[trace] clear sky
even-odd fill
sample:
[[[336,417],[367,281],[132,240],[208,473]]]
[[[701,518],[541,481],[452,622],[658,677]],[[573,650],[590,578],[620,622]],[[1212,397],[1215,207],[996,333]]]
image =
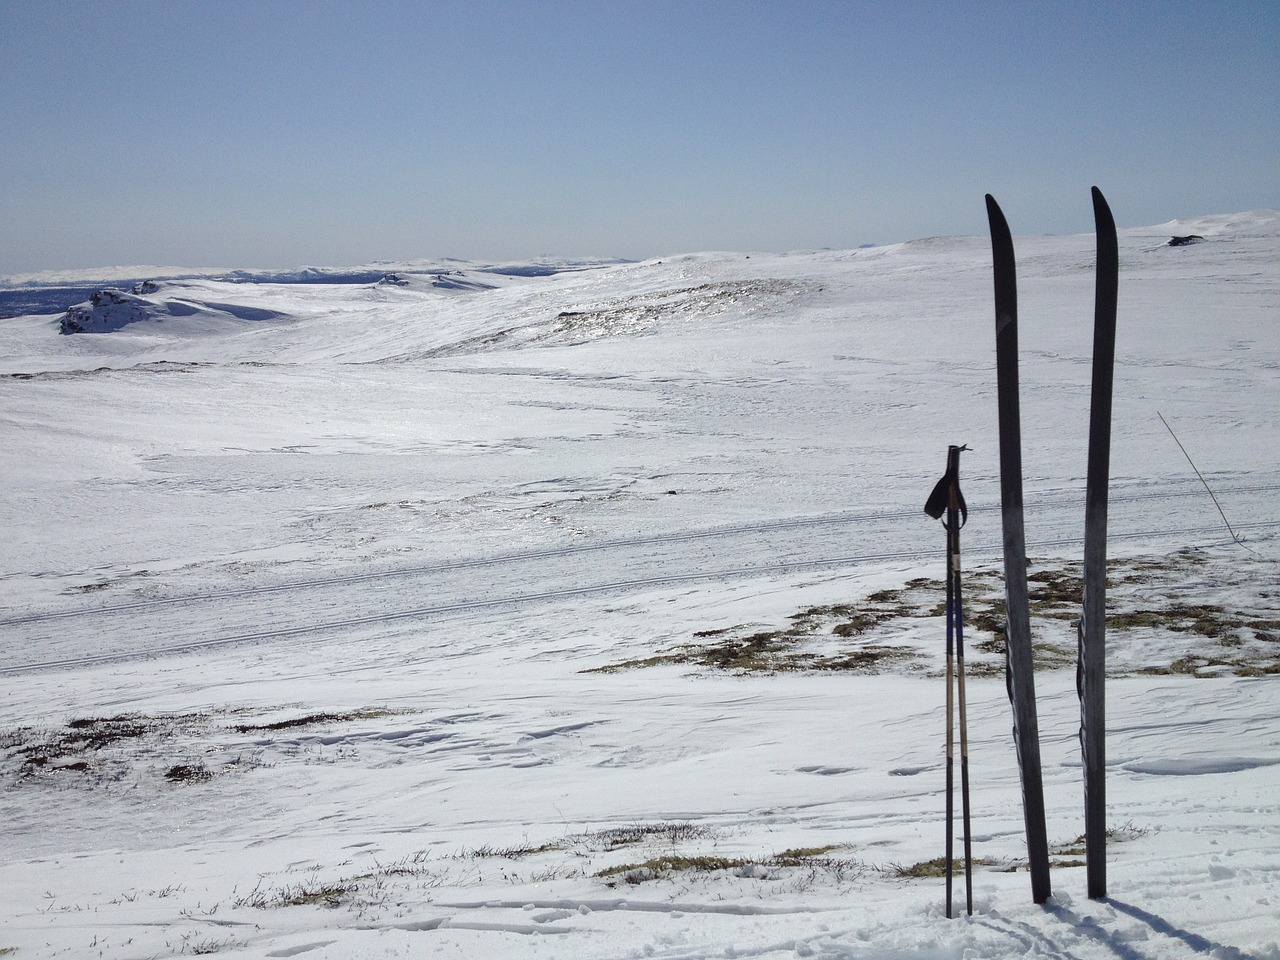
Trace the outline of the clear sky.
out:
[[[983,193],[996,194],[1018,234],[1092,230],[1089,186],[1099,184],[1123,227],[1185,216],[1280,206],[1280,0],[861,2],[686,0],[320,2],[0,0],[0,273],[124,264],[284,267],[450,256],[498,260],[550,254],[639,258],[708,249],[770,251],[892,242],[931,235],[986,233]]]

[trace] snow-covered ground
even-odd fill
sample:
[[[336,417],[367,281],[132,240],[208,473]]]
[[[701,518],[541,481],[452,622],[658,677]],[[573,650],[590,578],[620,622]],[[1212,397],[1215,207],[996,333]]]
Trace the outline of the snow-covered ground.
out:
[[[1046,907],[1032,905],[996,623],[1001,586],[990,250],[987,238],[935,238],[891,247],[781,255],[703,254],[546,273],[457,264],[351,285],[156,279],[76,313],[82,333],[60,333],[63,315],[0,320],[0,387],[4,536],[0,541],[0,955],[140,958],[200,953],[261,957],[871,957],[1280,958],[1280,425],[1280,213],[1262,212],[1122,230],[1111,519],[1112,619],[1109,635],[1109,901],[1086,899],[1074,652],[1093,309],[1093,237],[1018,237],[1024,445],[1041,733],[1055,895]],[[951,444],[963,442],[965,490],[975,914],[947,921],[940,877],[918,877],[945,848],[942,529],[921,511]],[[1244,545],[1237,544],[1158,413],[1194,458]],[[1205,242],[1169,248],[1170,235],[1194,233]]]

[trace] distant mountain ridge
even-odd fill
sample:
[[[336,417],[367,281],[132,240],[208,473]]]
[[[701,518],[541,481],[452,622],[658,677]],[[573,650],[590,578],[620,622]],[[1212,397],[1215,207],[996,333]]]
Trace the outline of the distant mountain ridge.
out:
[[[107,287],[125,292],[147,281],[213,280],[232,283],[305,284],[374,284],[389,275],[434,276],[489,274],[504,277],[540,277],[635,262],[619,258],[565,258],[546,256],[521,261],[495,262],[448,258],[402,261],[390,260],[345,267],[305,266],[285,269],[191,268],[172,266],[121,266],[38,272],[0,276],[0,320],[19,316],[59,314],[88,301]],[[1127,234],[1171,237],[1192,234],[1206,237],[1270,235],[1280,232],[1280,209],[1260,209],[1235,213],[1182,217],[1151,226],[1122,229]],[[934,237],[908,241],[914,249],[961,237]],[[900,243],[883,249],[903,247]]]
[[[236,283],[317,284],[361,284],[376,283],[389,274],[446,275],[460,271],[519,277],[539,277],[630,262],[619,258],[563,258],[544,257],[531,260],[493,263],[453,259],[410,261],[378,261],[354,267],[305,267],[274,270],[148,266],[105,267],[71,271],[50,271],[0,277],[0,319],[18,316],[60,313],[88,300],[95,294],[107,288],[130,289],[148,281],[213,280]]]

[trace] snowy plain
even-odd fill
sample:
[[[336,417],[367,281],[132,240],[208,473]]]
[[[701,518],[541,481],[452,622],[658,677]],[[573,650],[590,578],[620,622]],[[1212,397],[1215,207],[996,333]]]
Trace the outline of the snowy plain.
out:
[[[1018,248],[1025,483],[1053,899],[1032,905],[996,619],[1001,579],[990,245],[985,237],[938,238],[855,251],[720,253],[498,273],[483,265],[388,265],[383,281],[339,285],[158,278],[85,307],[72,334],[59,313],[0,320],[0,427],[5,529],[0,560],[0,955],[137,958],[200,954],[253,957],[862,958],[1280,958],[1280,213],[1265,211],[1122,230],[1112,477],[1108,712],[1109,900],[1086,899],[1071,590],[1081,550],[1092,321],[1094,237],[1017,237],[1017,210],[1008,210]],[[969,697],[975,915],[945,918],[942,878],[923,875],[944,849],[943,530],[921,510],[952,443],[968,443],[961,476],[971,515],[963,534],[971,616]],[[1163,414],[1217,495],[1239,545],[1159,416]],[[1195,233],[1205,241],[1171,248],[1169,236]]]

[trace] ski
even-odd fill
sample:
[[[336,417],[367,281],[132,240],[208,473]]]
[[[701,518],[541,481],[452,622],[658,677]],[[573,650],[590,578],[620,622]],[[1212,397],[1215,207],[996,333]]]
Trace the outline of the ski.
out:
[[[1078,688],[1081,704],[1081,740],[1084,774],[1087,889],[1089,898],[1100,899],[1106,896],[1105,739],[1105,641],[1107,522],[1113,373],[1118,284],[1118,245],[1114,220],[1105,198],[1095,185],[1092,190],[1097,239],[1095,310],[1085,518],[1082,615],[1079,625]]]
[[[1033,902],[1044,903],[1051,894],[1049,862],[1031,644],[1024,529],[1018,371],[1016,267],[1013,244],[1007,221],[992,195],[986,196],[992,243],[996,334],[999,442],[1006,605],[1006,679],[1014,716],[1014,736],[1022,787],[1024,816]]]

